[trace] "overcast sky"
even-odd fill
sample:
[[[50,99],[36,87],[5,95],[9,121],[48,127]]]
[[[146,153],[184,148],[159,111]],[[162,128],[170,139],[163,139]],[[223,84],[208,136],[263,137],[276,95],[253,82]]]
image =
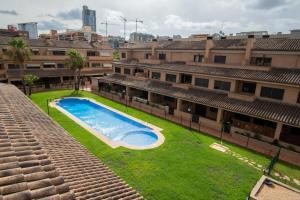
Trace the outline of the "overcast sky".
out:
[[[86,5],[97,12],[97,32],[104,35],[105,33],[105,26],[100,23],[106,21],[116,25],[108,26],[108,31],[110,35],[123,35],[123,23],[120,18],[120,16],[126,17],[129,21],[127,23],[127,36],[131,32],[135,31],[135,22],[130,21],[136,18],[143,20],[144,24],[138,24],[138,31],[150,33],[156,35],[171,35],[179,34],[183,36],[198,33],[208,33],[212,34],[221,30],[227,34],[245,31],[255,31],[266,30],[270,33],[277,32],[288,32],[292,29],[300,29],[300,0],[47,0],[0,0],[0,27],[4,28],[9,24],[14,24],[33,21],[38,22],[39,33],[46,32],[51,29],[58,29],[60,32],[67,28],[72,29],[78,29],[82,27],[81,15],[82,5]]]

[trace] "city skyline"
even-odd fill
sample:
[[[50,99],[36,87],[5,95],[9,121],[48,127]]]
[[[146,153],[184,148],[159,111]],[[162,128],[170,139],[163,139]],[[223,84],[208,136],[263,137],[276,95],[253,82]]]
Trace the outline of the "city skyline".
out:
[[[292,29],[296,29],[300,27],[300,17],[297,12],[300,2],[294,0],[258,1],[247,2],[234,0],[213,2],[209,4],[204,1],[172,1],[168,0],[158,1],[156,0],[139,2],[134,0],[124,2],[118,0],[109,2],[101,1],[85,1],[81,0],[60,2],[55,0],[50,3],[32,0],[26,3],[14,0],[4,3],[0,10],[1,22],[0,27],[4,28],[9,24],[15,24],[34,21],[38,23],[39,34],[47,32],[51,29],[56,29],[60,31],[67,29],[80,29],[82,26],[82,6],[86,5],[91,9],[97,11],[97,32],[105,36],[105,25],[100,23],[107,21],[117,25],[113,26],[108,26],[108,35],[123,35],[123,23],[120,16],[128,18],[126,34],[128,38],[130,33],[135,31],[135,17],[144,21],[144,23],[138,23],[138,32],[149,33],[155,35],[175,35],[179,34],[186,37],[192,34],[201,33],[213,34],[221,30],[227,34],[245,31],[258,31],[265,30],[271,33],[280,32],[288,32]],[[42,12],[41,7],[48,8]],[[210,13],[213,9],[214,13]]]

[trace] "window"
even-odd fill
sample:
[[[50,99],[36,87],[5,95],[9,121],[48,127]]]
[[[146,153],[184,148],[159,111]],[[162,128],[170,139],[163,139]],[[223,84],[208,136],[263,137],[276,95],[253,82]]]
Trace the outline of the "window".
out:
[[[255,94],[256,87],[256,83],[244,82],[242,84],[242,92],[247,93]]]
[[[275,129],[276,129],[276,123],[271,121],[261,119],[257,118],[253,118],[253,123],[257,125],[269,127]]]
[[[214,83],[214,89],[222,90],[227,91],[231,90],[230,89],[231,83],[229,82],[224,81],[220,81],[216,80]]]
[[[6,69],[4,67],[4,64],[0,63],[0,70]]]
[[[131,74],[131,70],[129,68],[125,68],[124,70],[124,74],[130,75]]]
[[[31,51],[33,55],[39,55],[39,50],[37,49],[32,49]]]
[[[195,85],[201,87],[206,87],[207,88],[209,83],[209,79],[199,78],[195,78]]]
[[[172,74],[166,74],[166,81],[172,82],[176,82],[176,75]]]
[[[100,63],[92,63],[91,66],[94,67],[101,67],[103,65]]]
[[[45,64],[44,63],[43,68],[55,68],[55,64]]]
[[[158,79],[159,80],[161,76],[162,75],[158,72],[152,72],[152,79]]]
[[[300,103],[300,92],[298,92],[297,104],[298,103]]]
[[[218,112],[218,108],[210,107],[209,108],[210,112],[217,113]]]
[[[188,74],[181,74],[181,83],[186,84],[191,84],[192,80],[192,75]]]
[[[87,56],[96,56],[97,54],[97,52],[95,51],[87,51]]]
[[[121,73],[121,68],[119,67],[115,67],[115,73]]]
[[[65,51],[53,51],[53,55],[62,56],[66,55],[65,54]]]
[[[226,56],[224,56],[216,55],[214,58],[214,63],[216,63],[225,64],[226,62]]]
[[[166,58],[166,54],[164,53],[159,53],[159,60],[165,60]]]
[[[152,54],[150,53],[146,53],[145,55],[145,59],[150,59]]]
[[[251,118],[251,117],[246,115],[235,113],[234,116],[234,118],[240,121],[249,122],[250,122]]]
[[[27,64],[26,67],[28,69],[39,69],[40,68],[40,64]]]
[[[66,66],[64,64],[60,63],[58,63],[57,66],[57,68],[64,68]]]
[[[123,53],[121,53],[121,58],[126,58],[126,53],[121,52]]]
[[[20,69],[20,66],[15,64],[8,64],[8,69]]]
[[[271,66],[272,58],[270,57],[251,57],[250,63],[251,65],[262,66]]]
[[[283,99],[284,89],[272,88],[266,87],[262,87],[261,89],[261,93],[260,96],[263,97],[276,99],[281,100]]]
[[[194,62],[203,62],[204,58],[204,56],[199,54],[200,55],[194,55]]]

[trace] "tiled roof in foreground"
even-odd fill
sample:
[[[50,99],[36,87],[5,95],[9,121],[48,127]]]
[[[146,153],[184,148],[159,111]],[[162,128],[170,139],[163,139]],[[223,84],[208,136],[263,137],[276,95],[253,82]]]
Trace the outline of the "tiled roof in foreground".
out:
[[[140,195],[117,176],[86,149],[68,134],[65,130],[55,123],[26,97],[14,86],[0,83],[0,200],[5,200],[16,199],[20,200],[31,199],[143,199]]]
[[[154,69],[165,70],[169,72],[173,71],[186,73],[207,75],[221,77],[239,79],[244,80],[261,81],[265,81],[275,83],[294,85],[300,86],[300,70],[298,69],[271,68],[269,71],[262,71],[246,69],[229,68],[215,67],[197,66],[181,64],[162,64],[158,65],[137,63],[115,62],[114,65],[129,66],[134,66],[147,68]]]
[[[228,98],[227,94],[223,92],[219,92],[206,89],[194,88],[187,89],[175,87],[173,87],[171,83],[169,83],[153,80],[139,80],[131,78],[122,75],[116,74],[112,74],[114,75],[98,78],[101,80],[120,84],[164,95],[198,103],[214,107],[219,107],[230,111],[249,115],[273,121],[278,121],[288,125],[300,127],[300,106],[296,106],[284,103],[277,102],[264,100],[260,99],[256,99],[252,102],[244,101],[236,99]]]

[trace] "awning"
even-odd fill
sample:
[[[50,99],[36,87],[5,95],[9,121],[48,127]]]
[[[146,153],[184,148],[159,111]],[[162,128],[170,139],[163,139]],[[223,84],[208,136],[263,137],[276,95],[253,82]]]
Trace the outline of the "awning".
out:
[[[25,66],[30,67],[40,67],[42,65],[38,64],[28,64]]]
[[[67,49],[61,49],[55,48],[51,49],[51,48],[47,50],[52,51],[67,51]]]
[[[56,65],[56,63],[44,63],[44,65]]]

